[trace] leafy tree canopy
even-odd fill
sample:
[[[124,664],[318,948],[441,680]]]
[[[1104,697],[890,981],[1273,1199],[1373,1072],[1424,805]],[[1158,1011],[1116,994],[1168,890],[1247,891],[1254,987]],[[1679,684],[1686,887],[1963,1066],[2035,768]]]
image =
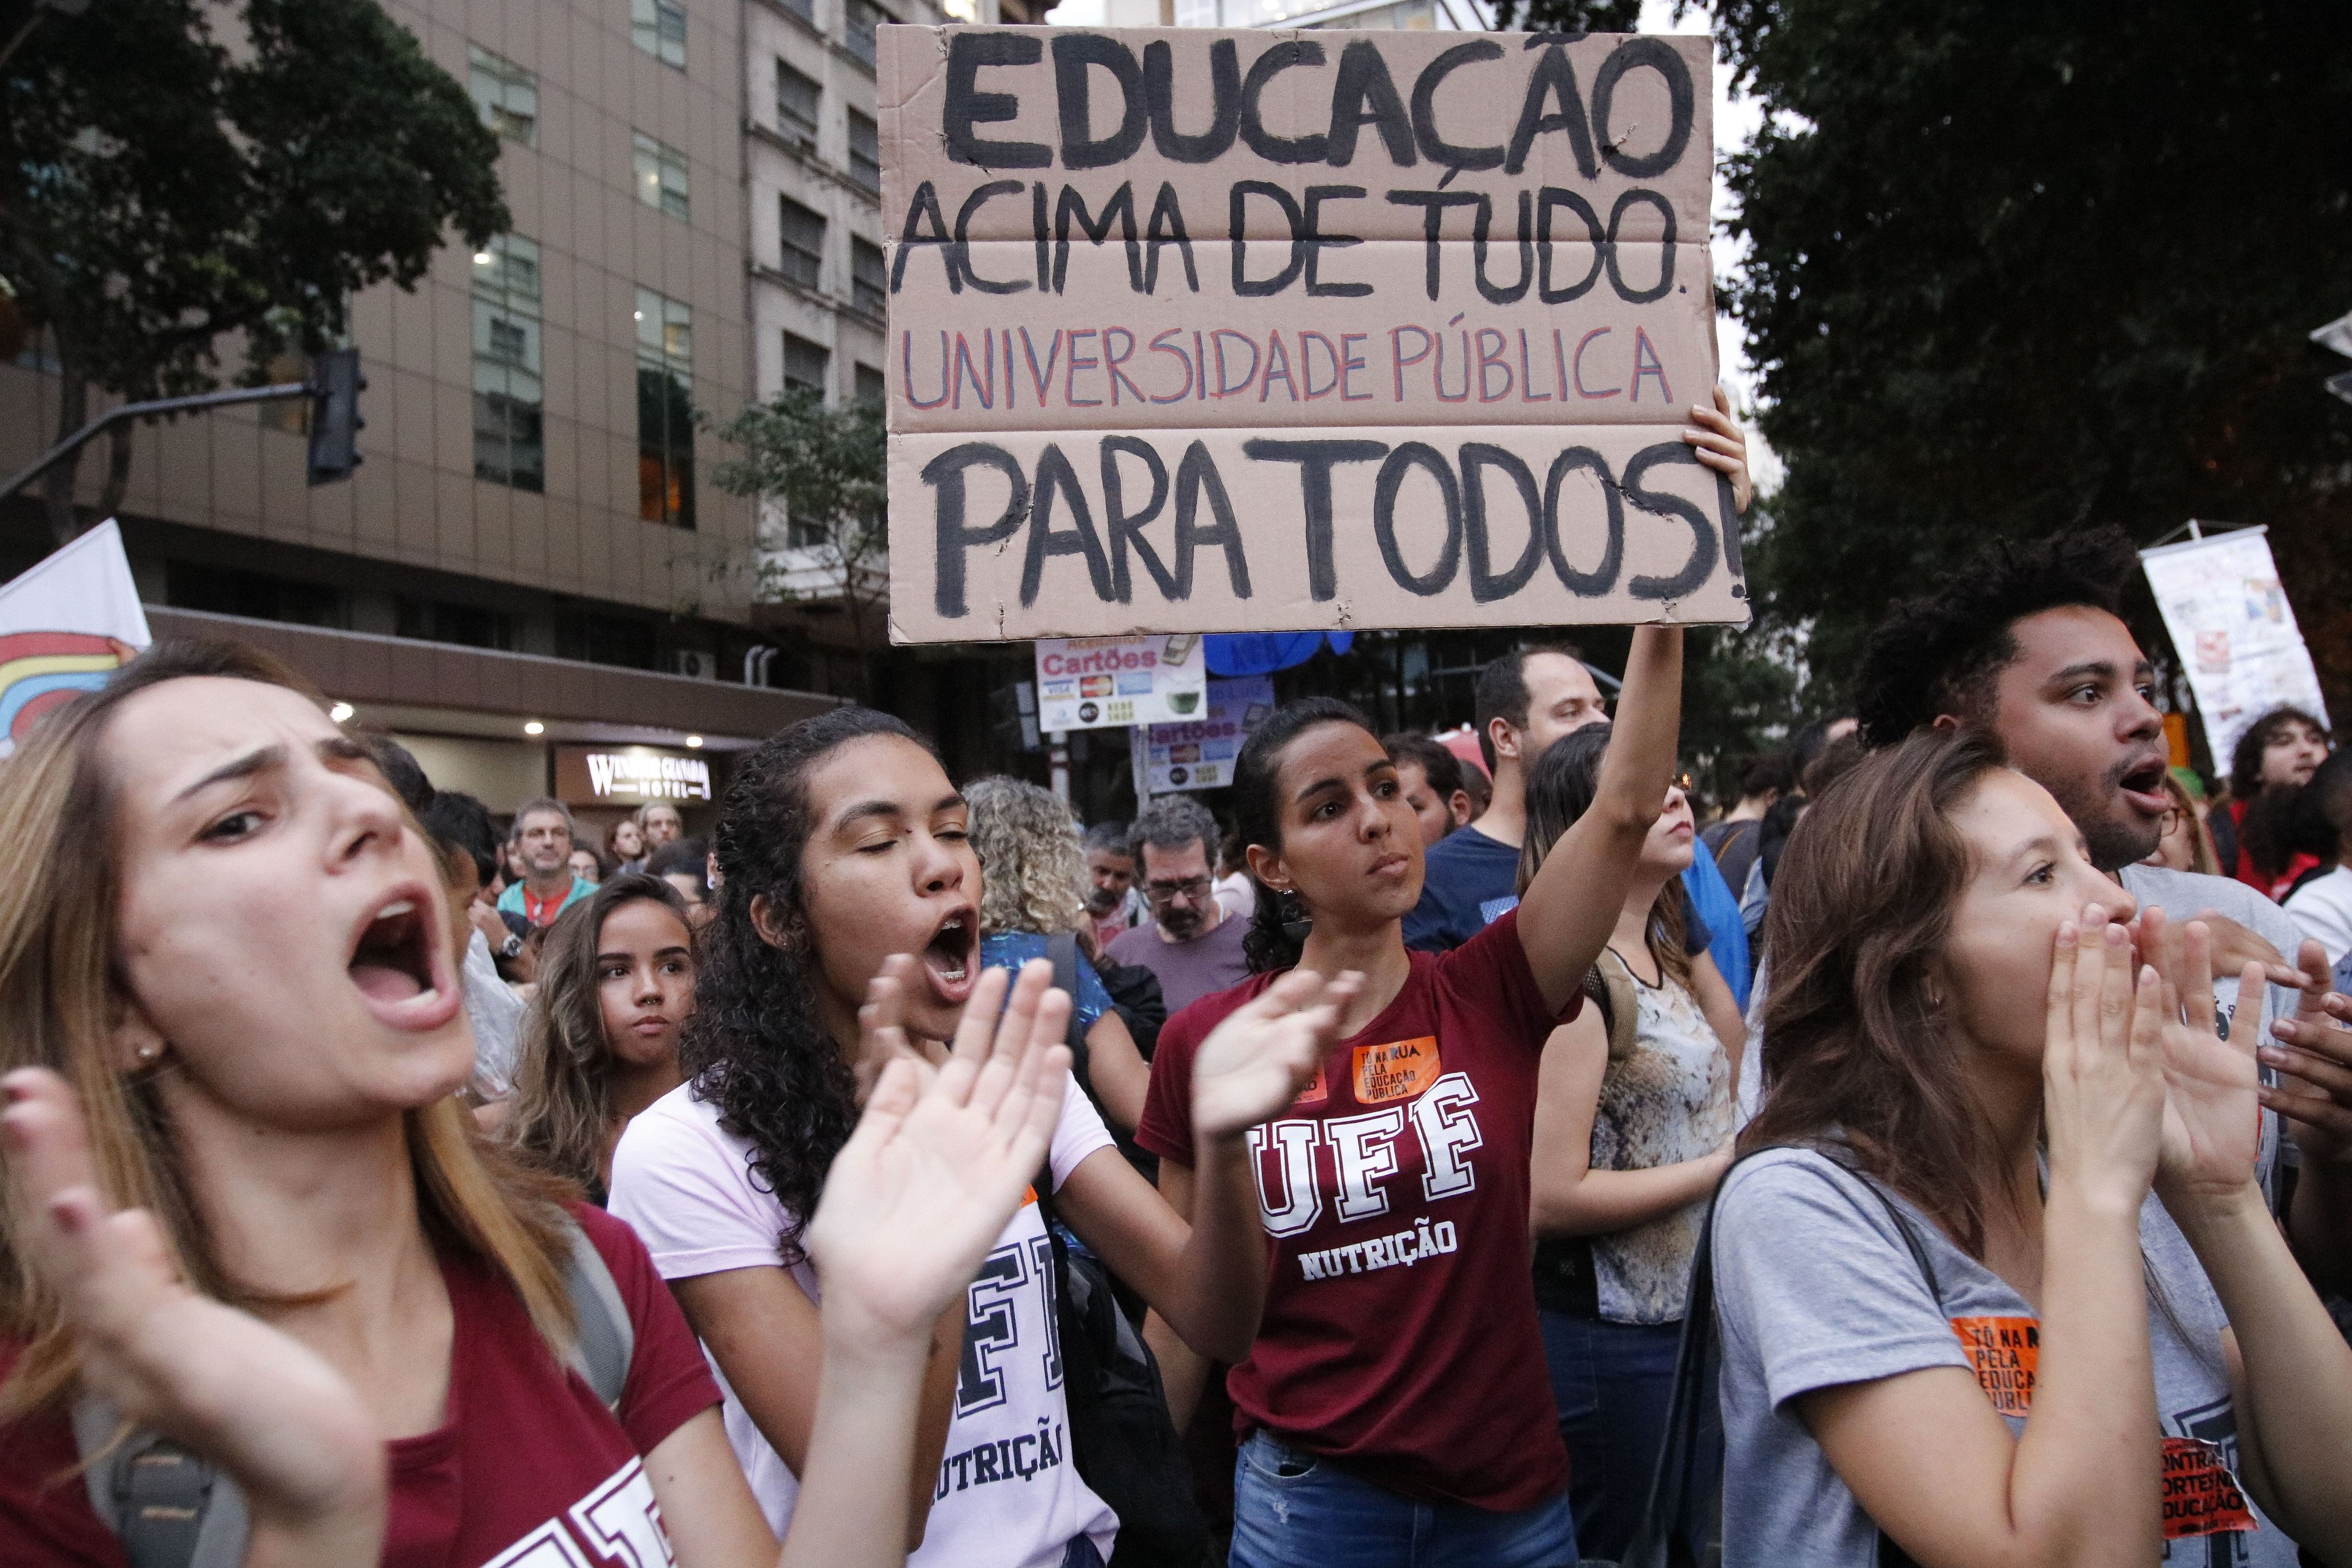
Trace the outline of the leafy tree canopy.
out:
[[[2284,578],[2326,681],[2340,694],[2352,680],[2352,411],[2320,388],[2331,366],[2305,334],[2352,304],[2352,9],[2332,0],[2137,0],[2132,4],[2022,5],[1990,0],[1721,0],[1715,13],[1724,51],[1769,113],[1760,139],[1726,172],[1753,250],[1731,293],[1762,374],[1763,429],[1790,468],[1755,563],[1775,610],[1811,622],[1813,668],[1842,680],[1890,595],[1915,590],[1986,540],[2115,521],[2147,545],[2191,518],[2269,525]]]
[[[449,227],[477,246],[510,225],[494,170],[499,147],[461,87],[372,0],[246,0],[234,6],[187,0],[104,0],[76,19],[45,15],[0,76],[0,276],[60,364],[59,426],[81,424],[92,388],[135,399],[209,390],[217,384],[222,338],[242,335],[251,374],[286,350],[317,351],[344,334],[350,295],[384,279],[413,288]],[[74,464],[53,470],[48,492],[52,529],[71,536]],[[118,426],[100,515],[115,510],[128,479],[130,429]],[[11,33],[26,7],[0,6]]]
[[[863,669],[867,633],[887,593],[887,442],[884,404],[874,397],[827,406],[816,390],[790,385],[769,401],[747,405],[732,420],[710,423],[716,434],[743,454],[712,468],[712,483],[730,494],[777,504],[788,518],[800,562],[774,553],[777,539],[763,540],[756,574],[762,598],[836,600],[845,613]],[[816,583],[804,591],[798,583],[802,573],[813,574]]]

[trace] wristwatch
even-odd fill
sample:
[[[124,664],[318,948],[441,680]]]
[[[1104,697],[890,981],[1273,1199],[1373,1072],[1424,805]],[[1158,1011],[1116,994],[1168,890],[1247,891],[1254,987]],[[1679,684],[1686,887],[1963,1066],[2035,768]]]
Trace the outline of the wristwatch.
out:
[[[523,939],[519,935],[509,931],[499,950],[499,955],[510,960],[520,956],[523,949]]]

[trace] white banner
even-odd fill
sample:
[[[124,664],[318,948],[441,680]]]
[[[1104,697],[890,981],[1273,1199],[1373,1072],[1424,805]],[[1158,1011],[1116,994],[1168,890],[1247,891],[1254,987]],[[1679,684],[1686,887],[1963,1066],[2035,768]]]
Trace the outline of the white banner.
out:
[[[2169,634],[2184,663],[2216,768],[2226,770],[2235,743],[2247,726],[2281,704],[2302,708],[2326,722],[2326,712],[2316,673],[2280,582],[2264,528],[2258,526],[2141,552],[2144,568]]]
[[[44,713],[102,685],[113,671],[152,641],[115,521],[110,519],[0,587],[0,757],[7,756]]]
[[[1199,719],[1205,704],[1205,655],[1200,636],[1179,635],[1038,640],[1034,646],[1040,726],[1046,731],[1095,729]]]
[[[1249,732],[1273,710],[1275,700],[1271,676],[1208,680],[1204,718],[1197,722],[1155,723],[1149,730],[1149,782],[1152,794],[1220,787],[1232,783],[1234,763]]]

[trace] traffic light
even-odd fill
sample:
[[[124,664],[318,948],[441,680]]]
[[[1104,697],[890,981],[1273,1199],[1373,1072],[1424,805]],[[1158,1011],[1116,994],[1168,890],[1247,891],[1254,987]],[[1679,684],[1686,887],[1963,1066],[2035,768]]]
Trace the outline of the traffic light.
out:
[[[356,434],[365,426],[358,412],[358,395],[369,384],[360,370],[359,350],[345,347],[313,356],[310,379],[313,405],[309,444],[308,481],[313,487],[347,479],[363,459],[356,450]]]

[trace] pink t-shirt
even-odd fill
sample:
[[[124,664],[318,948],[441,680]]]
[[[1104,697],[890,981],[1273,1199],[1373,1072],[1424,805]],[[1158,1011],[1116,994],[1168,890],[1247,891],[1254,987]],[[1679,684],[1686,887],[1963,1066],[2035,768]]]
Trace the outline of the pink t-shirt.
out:
[[[616,1418],[581,1378],[554,1360],[506,1280],[478,1262],[444,1258],[443,1269],[455,1321],[446,1426],[389,1445],[391,1497],[383,1568],[478,1568],[482,1565],[667,1564],[672,1556],[640,1458],[719,1398],[681,1313],[628,1228],[585,1205],[571,1210],[603,1256],[635,1326],[635,1348]],[[68,1420],[62,1413],[0,1429],[0,1563],[18,1568],[123,1568],[122,1546],[90,1509]],[[18,1347],[0,1348],[0,1376],[13,1362]]]
[[[1031,1201],[1010,1221],[968,1290],[962,1371],[923,1545],[908,1559],[910,1568],[1059,1568],[1070,1541],[1085,1533],[1108,1560],[1116,1532],[1116,1516],[1079,1479],[1071,1458],[1050,1286],[1051,1249],[1038,1207]],[[636,1229],[664,1279],[675,1279],[749,1268],[782,1267],[778,1243],[793,1216],[751,1174],[752,1146],[721,1126],[719,1107],[696,1098],[691,1082],[669,1093],[631,1121],[614,1154],[609,1208]],[[771,1526],[782,1538],[797,1500],[798,1479],[761,1435],[712,1360],[725,1398],[724,1419],[730,1441]],[[1066,1089],[1050,1157],[1056,1191],[1081,1161],[1113,1143],[1098,1115],[1073,1083]],[[812,1301],[822,1300],[814,1271],[803,1261],[789,1271]]]

